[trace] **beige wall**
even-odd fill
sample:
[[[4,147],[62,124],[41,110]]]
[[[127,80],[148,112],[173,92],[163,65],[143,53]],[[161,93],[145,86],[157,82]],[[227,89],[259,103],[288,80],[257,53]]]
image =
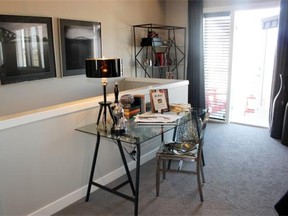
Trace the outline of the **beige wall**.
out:
[[[166,4],[166,9],[167,13],[165,15],[165,20],[166,24],[172,25],[176,26],[187,27],[188,21],[187,23],[188,17],[188,1],[186,0],[174,1],[170,1],[168,0]]]

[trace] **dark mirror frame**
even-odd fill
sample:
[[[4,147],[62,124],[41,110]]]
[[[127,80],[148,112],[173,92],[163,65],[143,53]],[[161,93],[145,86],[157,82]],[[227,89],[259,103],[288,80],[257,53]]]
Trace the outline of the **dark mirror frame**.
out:
[[[1,84],[7,84],[42,79],[56,77],[55,63],[53,39],[52,24],[52,18],[48,17],[20,16],[10,15],[0,15],[0,76]]]
[[[101,27],[101,22],[85,21],[65,19],[59,19],[60,43],[60,47],[62,67],[62,76],[68,76],[85,74],[85,60],[89,58],[97,58],[102,57],[102,50]]]

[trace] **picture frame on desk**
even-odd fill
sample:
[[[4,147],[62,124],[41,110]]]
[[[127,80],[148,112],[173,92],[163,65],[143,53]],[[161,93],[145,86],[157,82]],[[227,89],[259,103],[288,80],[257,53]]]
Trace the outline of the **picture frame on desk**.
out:
[[[156,113],[169,112],[169,100],[168,89],[152,89],[149,91],[151,106],[151,111],[152,113]]]
[[[61,67],[62,65],[62,76],[69,76],[76,75],[85,74],[85,60],[89,58],[102,58],[102,50],[101,27],[101,22],[86,21],[78,20],[62,19],[58,19],[60,39]]]

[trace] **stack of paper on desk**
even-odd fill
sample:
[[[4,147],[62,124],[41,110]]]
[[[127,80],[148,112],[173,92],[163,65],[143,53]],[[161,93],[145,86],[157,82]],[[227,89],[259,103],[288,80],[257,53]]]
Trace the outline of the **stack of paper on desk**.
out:
[[[191,105],[189,104],[184,104],[174,103],[170,103],[169,108],[171,112],[178,112],[176,113],[181,112],[185,112],[190,111],[191,107]]]
[[[168,114],[149,113],[148,113],[143,113],[145,114],[137,115],[134,121],[138,123],[153,123],[151,124],[158,123],[176,123],[176,120],[182,117],[180,117],[180,116]]]

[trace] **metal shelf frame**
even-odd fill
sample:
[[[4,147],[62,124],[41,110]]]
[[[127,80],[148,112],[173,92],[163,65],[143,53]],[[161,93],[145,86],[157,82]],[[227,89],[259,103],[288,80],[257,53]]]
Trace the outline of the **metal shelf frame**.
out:
[[[134,45],[135,69],[135,77],[139,77],[139,74],[145,77],[151,78],[164,78],[163,76],[167,72],[173,72],[175,75],[175,79],[179,79],[179,73],[182,73],[182,78],[186,78],[186,28],[184,27],[164,25],[154,24],[147,24],[133,25]],[[160,31],[165,34],[161,35],[161,37],[165,37],[166,45],[160,46],[156,45],[153,39],[151,45],[141,46],[140,41],[139,35],[138,36],[139,31],[143,32],[143,28],[146,32],[146,36],[148,39],[148,32],[155,32]],[[162,49],[169,60],[169,63],[166,62],[164,65],[159,65],[159,61],[156,57],[157,49]],[[179,46],[176,40],[176,35],[181,36],[182,41],[183,45]],[[151,59],[152,64],[145,64],[143,60],[143,56],[145,56],[145,60]],[[179,70],[180,64],[183,65],[183,69]],[[173,60],[169,57],[173,56]],[[158,77],[157,77],[156,72],[158,72]]]

